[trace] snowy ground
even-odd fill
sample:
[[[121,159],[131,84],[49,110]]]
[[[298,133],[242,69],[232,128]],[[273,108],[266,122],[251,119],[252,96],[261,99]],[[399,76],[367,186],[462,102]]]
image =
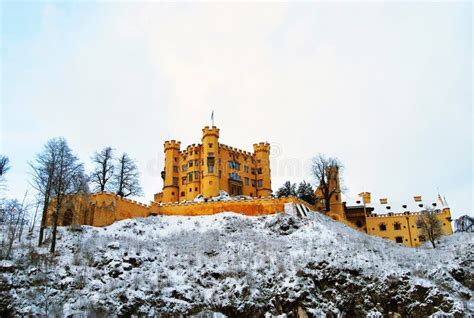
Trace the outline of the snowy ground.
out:
[[[51,261],[45,248],[37,249],[24,242],[18,249],[14,261],[0,261],[2,284],[0,291],[0,306],[5,313],[9,310],[17,314],[97,316],[131,315],[170,316],[196,314],[207,311],[219,312],[229,316],[259,317],[286,314],[294,317],[344,315],[348,317],[362,316],[381,317],[397,312],[403,316],[420,317],[445,313],[459,318],[474,312],[473,292],[474,272],[474,236],[470,234],[457,234],[442,239],[436,251],[427,246],[415,249],[397,245],[389,241],[359,233],[318,213],[310,213],[309,217],[303,219],[287,214],[258,217],[248,217],[229,212],[211,216],[193,217],[160,216],[122,221],[104,228],[84,227],[80,231],[61,227],[58,244],[58,256]]]

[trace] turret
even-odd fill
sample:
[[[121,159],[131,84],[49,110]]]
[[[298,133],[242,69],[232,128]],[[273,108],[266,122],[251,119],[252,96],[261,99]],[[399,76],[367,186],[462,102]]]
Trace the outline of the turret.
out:
[[[180,141],[171,140],[169,141],[165,141],[164,145],[165,161],[165,167],[162,173],[163,183],[163,202],[174,202],[178,201],[179,189],[179,171],[178,162],[180,147]]]
[[[219,161],[219,153],[218,149],[219,145],[218,141],[219,137],[219,129],[213,125],[212,127],[206,126],[203,130],[202,145],[203,153],[202,153],[204,164],[202,168],[203,174],[201,181],[201,187],[202,193],[205,198],[213,197],[218,195],[220,187],[219,182],[219,177],[218,173],[219,169],[218,165]]]
[[[270,144],[265,142],[261,142],[253,145],[255,158],[256,162],[256,175],[257,183],[256,181],[257,191],[257,196],[265,197],[271,195],[272,192],[271,187],[271,183],[270,156]]]
[[[344,210],[342,199],[340,186],[339,169],[337,166],[331,166],[329,174],[329,187],[330,191],[334,190],[334,192],[330,199],[330,211],[338,215],[343,219],[345,219]]]

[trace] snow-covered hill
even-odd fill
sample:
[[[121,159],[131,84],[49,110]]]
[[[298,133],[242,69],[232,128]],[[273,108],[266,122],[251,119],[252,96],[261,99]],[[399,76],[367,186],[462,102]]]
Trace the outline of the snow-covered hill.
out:
[[[235,317],[259,317],[285,314],[295,317],[344,315],[348,317],[368,316],[379,317],[395,313],[412,317],[424,317],[434,314],[448,313],[458,317],[474,312],[473,292],[474,276],[474,236],[470,234],[457,234],[442,239],[437,250],[426,247],[416,249],[399,246],[389,241],[359,233],[318,213],[310,213],[309,217],[303,219],[287,214],[258,217],[248,217],[229,212],[211,216],[193,217],[160,216],[122,221],[103,228],[83,227],[79,229],[61,228],[58,245],[59,256],[49,262],[46,249],[37,249],[23,244],[14,262],[2,261],[0,269],[3,273],[0,304],[4,312],[63,316],[77,314],[97,316],[132,315],[169,316],[198,314],[209,311]]]

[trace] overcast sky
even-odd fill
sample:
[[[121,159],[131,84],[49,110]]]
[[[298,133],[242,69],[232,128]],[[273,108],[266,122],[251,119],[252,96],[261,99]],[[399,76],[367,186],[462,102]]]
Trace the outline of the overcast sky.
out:
[[[10,157],[12,168],[8,175],[9,195],[20,198],[28,185],[28,164],[48,139],[62,135],[90,170],[90,155],[105,146],[112,146],[119,152],[126,152],[138,162],[145,196],[137,199],[147,203],[162,186],[160,172],[163,167],[163,142],[167,139],[182,140],[183,146],[200,142],[202,127],[210,124],[210,111],[215,110],[215,123],[221,130],[220,142],[251,151],[253,142],[268,141],[272,146],[272,185],[275,190],[286,180],[312,182],[308,169],[309,158],[319,153],[338,157],[345,165],[344,176],[348,198],[355,198],[360,191],[371,191],[375,198],[386,197],[393,202],[410,201],[418,194],[430,199],[445,195],[454,215],[473,214],[472,47],[472,8],[470,3],[413,3],[401,2],[262,4],[227,4],[85,3],[81,4],[2,2],[1,63],[1,152]]]

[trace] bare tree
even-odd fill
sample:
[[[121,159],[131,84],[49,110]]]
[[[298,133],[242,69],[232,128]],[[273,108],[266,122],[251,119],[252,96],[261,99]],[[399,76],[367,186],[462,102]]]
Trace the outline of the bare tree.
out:
[[[72,152],[65,139],[61,138],[58,141],[58,150],[55,170],[53,176],[53,181],[52,194],[54,198],[51,202],[52,208],[52,238],[50,252],[55,253],[57,229],[59,218],[67,201],[67,199],[82,191],[82,185],[85,183],[77,180],[85,180],[83,164],[79,163],[78,159]]]
[[[38,191],[39,199],[42,203],[42,215],[38,242],[38,246],[42,245],[44,237],[44,231],[46,227],[47,215],[52,195],[53,181],[56,168],[58,155],[61,139],[56,138],[48,141],[44,147],[41,153],[38,154],[34,162],[29,164],[32,170],[32,180],[31,185]]]
[[[340,183],[339,174],[343,166],[337,158],[323,156],[325,155],[321,154],[312,159],[312,165],[311,169],[312,175],[316,182],[318,188],[321,193],[324,203],[325,211],[330,211],[330,201],[333,195],[337,194],[341,191],[341,187]]]
[[[94,185],[94,190],[97,191],[103,192],[108,189],[108,185],[112,178],[114,174],[114,167],[113,160],[114,162],[113,153],[113,149],[110,147],[106,147],[101,151],[94,154],[92,158],[93,163],[96,165],[94,170],[90,176],[90,180]]]
[[[9,159],[7,156],[3,155],[0,154],[0,187],[2,187],[4,182],[4,177],[7,171],[10,170]]]
[[[456,232],[474,232],[474,218],[467,215],[464,215],[455,220],[455,224]]]
[[[138,168],[134,161],[124,152],[117,160],[117,171],[114,176],[113,183],[116,190],[117,195],[123,197],[127,197],[133,195],[142,195],[142,190],[139,183],[139,175]]]
[[[26,203],[26,193],[22,203],[17,200],[7,200],[4,204],[2,208],[2,232],[1,250],[0,254],[1,258],[10,258],[12,254],[13,246],[14,242],[17,237],[20,242],[21,238],[22,228],[27,221],[28,215],[27,211],[28,207]]]
[[[442,222],[438,218],[438,212],[432,208],[428,208],[420,213],[416,221],[416,226],[420,229],[420,233],[426,237],[432,244],[433,248],[437,248],[435,243],[436,239],[437,239],[443,235]]]

